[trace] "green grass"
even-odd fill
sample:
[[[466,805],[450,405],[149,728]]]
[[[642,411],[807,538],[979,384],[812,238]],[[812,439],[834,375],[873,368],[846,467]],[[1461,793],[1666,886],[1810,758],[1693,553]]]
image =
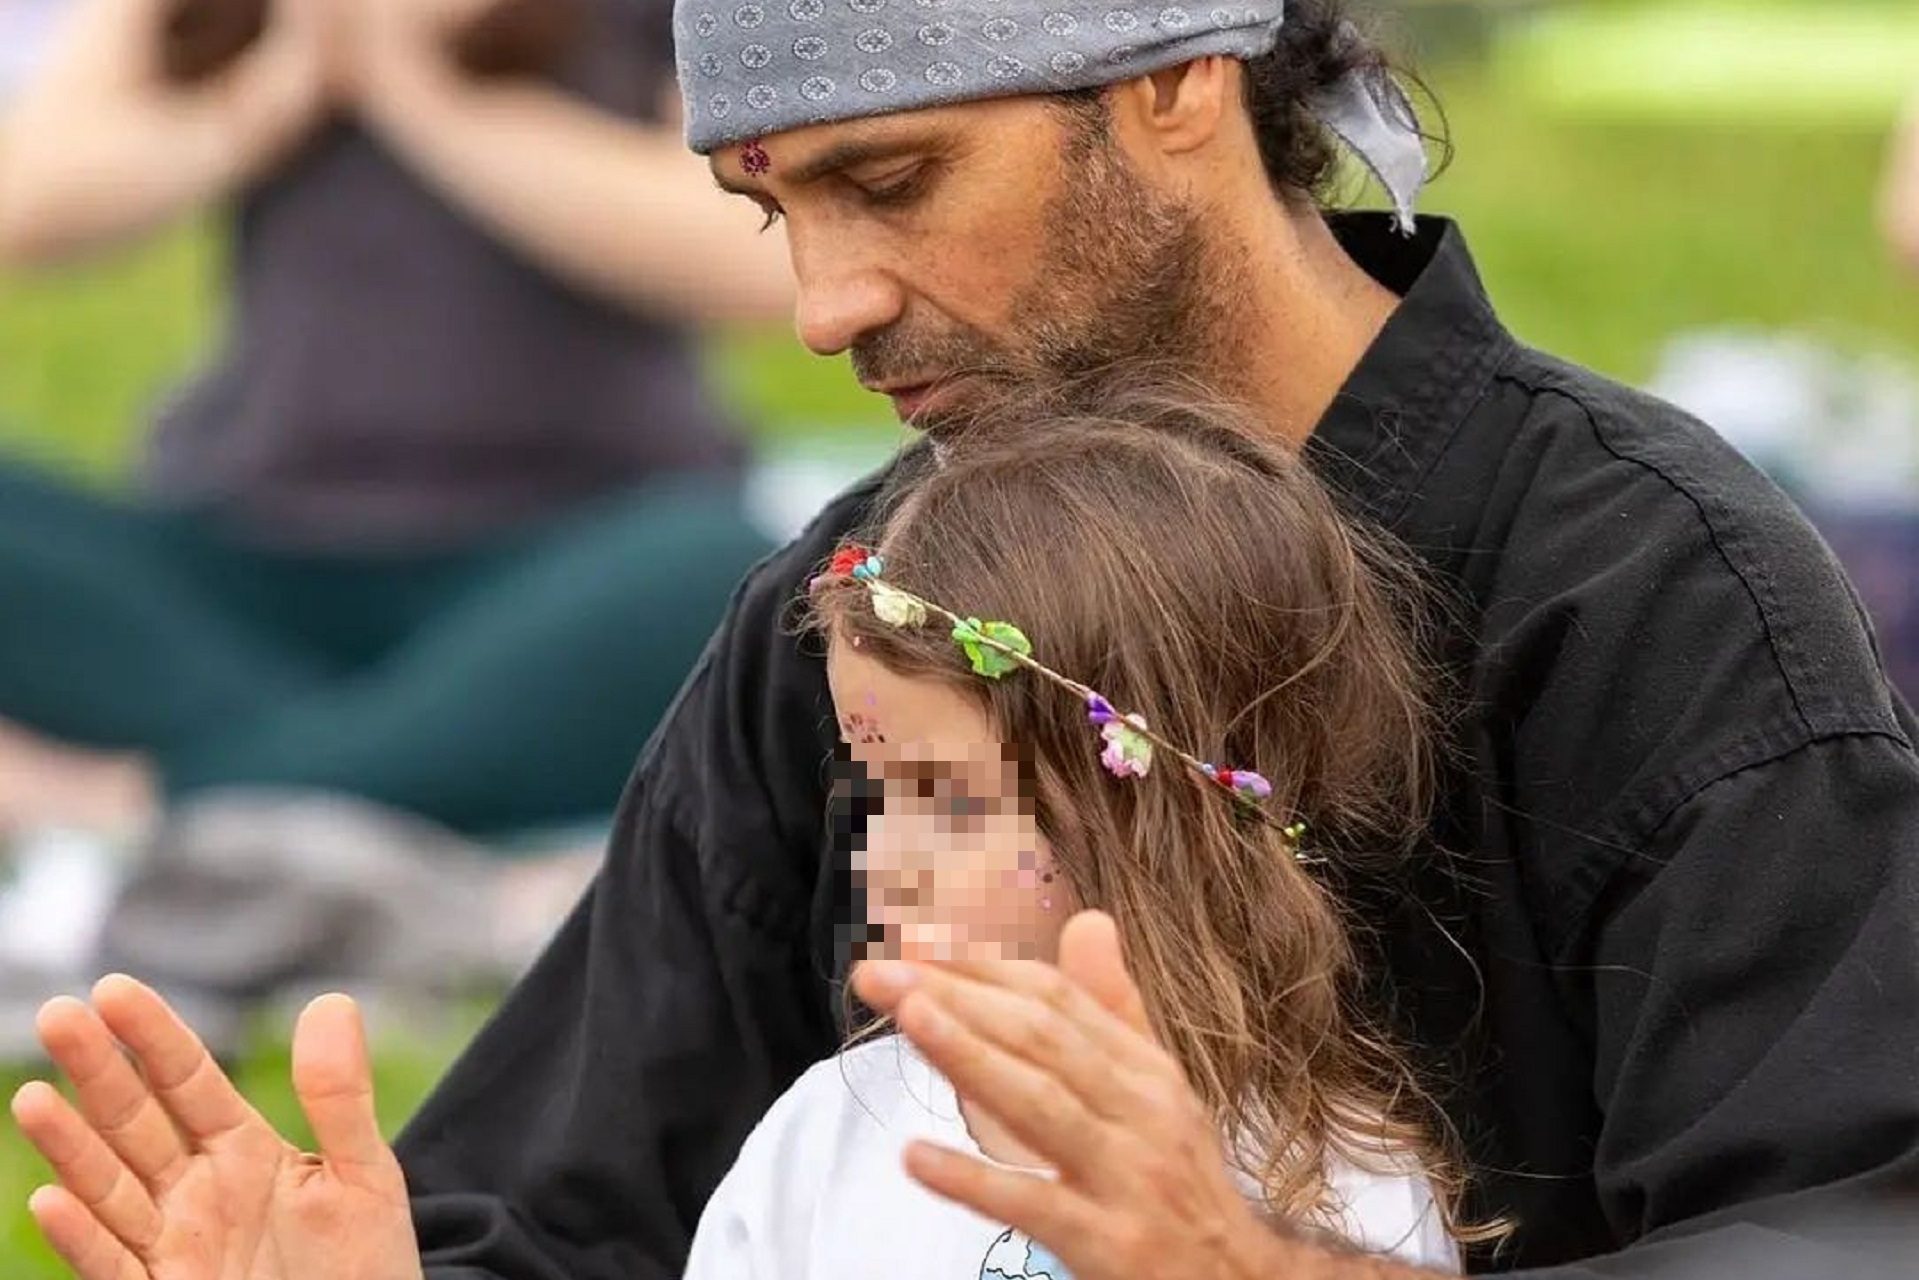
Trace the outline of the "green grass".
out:
[[[1686,127],[1554,113],[1528,96],[1471,80],[1438,80],[1457,148],[1457,162],[1438,182],[1425,206],[1459,216],[1496,303],[1514,332],[1531,342],[1630,381],[1649,375],[1662,344],[1676,331],[1704,325],[1790,326],[1819,332],[1848,347],[1883,346],[1919,356],[1919,283],[1896,274],[1879,244],[1873,224],[1876,188],[1891,122],[1868,128],[1774,123],[1748,129],[1715,124]]]
[[[1867,125],[1894,111],[1912,90],[1919,54],[1919,6],[1896,7],[1881,0],[1836,0],[1819,6],[1766,0],[1663,0],[1653,3],[1563,6],[1541,15],[1501,47],[1500,71],[1509,81],[1570,110],[1658,121],[1711,117],[1725,124],[1748,127],[1813,119]]]
[[[1646,377],[1668,335],[1694,326],[1736,324],[1809,328],[1851,347],[1882,346],[1919,358],[1919,287],[1893,275],[1874,240],[1870,213],[1888,120],[1857,112],[1775,112],[1750,120],[1668,107],[1660,112],[1620,113],[1573,100],[1495,58],[1492,71],[1441,67],[1431,76],[1450,111],[1458,158],[1425,205],[1461,217],[1496,302],[1520,337],[1629,380]],[[188,365],[216,326],[217,230],[202,225],[177,233],[143,251],[54,281],[0,280],[0,449],[24,450],[106,484],[122,475],[144,415],[157,395]],[[842,363],[816,361],[782,335],[759,335],[720,342],[712,355],[715,376],[769,444],[791,445],[832,424],[884,433],[886,409],[854,386]],[[44,1174],[9,1127],[0,1133],[0,1275],[9,1280],[49,1280],[58,1275],[19,1206]],[[382,1041],[382,1103],[392,1125],[414,1107],[453,1050],[446,1039],[409,1044]],[[268,1034],[245,1061],[242,1084],[275,1122],[298,1126],[285,1081],[284,1049]]]

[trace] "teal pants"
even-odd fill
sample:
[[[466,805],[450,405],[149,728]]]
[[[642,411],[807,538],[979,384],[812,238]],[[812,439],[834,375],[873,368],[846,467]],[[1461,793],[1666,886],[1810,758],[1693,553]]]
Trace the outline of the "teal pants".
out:
[[[743,571],[768,548],[740,512],[736,487],[712,481],[662,483],[582,507],[550,523],[454,551],[400,555],[286,553],[237,535],[210,516],[100,498],[23,468],[0,464],[0,716],[71,744],[147,752],[171,797],[231,784],[321,788],[381,801],[483,837],[610,814],[638,750],[686,676]]]

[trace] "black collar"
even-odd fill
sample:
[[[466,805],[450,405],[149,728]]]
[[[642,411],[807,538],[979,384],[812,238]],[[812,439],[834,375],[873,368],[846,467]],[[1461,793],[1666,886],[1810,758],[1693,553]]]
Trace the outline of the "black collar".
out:
[[[1307,444],[1306,455],[1318,472],[1346,495],[1362,515],[1389,527],[1400,525],[1429,472],[1515,345],[1494,313],[1460,231],[1449,219],[1421,218],[1413,238],[1398,235],[1385,213],[1334,214],[1329,224],[1349,256],[1403,300],[1336,397]]]

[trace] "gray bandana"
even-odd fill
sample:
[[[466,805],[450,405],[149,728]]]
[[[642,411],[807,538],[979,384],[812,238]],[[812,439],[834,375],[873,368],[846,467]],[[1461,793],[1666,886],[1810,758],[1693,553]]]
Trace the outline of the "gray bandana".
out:
[[[689,146],[698,153],[804,126],[986,98],[1048,93],[1110,84],[1213,54],[1251,60],[1273,49],[1284,18],[1284,0],[1220,3],[1203,0],[676,0],[673,20]],[[1319,118],[1367,167],[1391,195],[1402,231],[1411,234],[1413,204],[1428,172],[1413,106],[1395,80],[1383,73],[1350,76],[1311,104]]]

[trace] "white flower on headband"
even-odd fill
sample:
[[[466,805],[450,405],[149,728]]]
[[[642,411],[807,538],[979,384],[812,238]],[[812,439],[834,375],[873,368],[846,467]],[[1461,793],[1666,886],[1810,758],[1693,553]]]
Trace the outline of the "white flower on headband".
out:
[[[875,581],[868,584],[874,613],[883,622],[894,627],[915,627],[925,625],[928,613],[923,603],[909,594],[882,582]]]
[[[1120,719],[1110,720],[1101,727],[1101,736],[1107,744],[1101,755],[1101,762],[1117,778],[1145,777],[1152,765],[1153,749],[1151,742],[1138,731],[1148,727],[1143,715],[1133,714]]]

